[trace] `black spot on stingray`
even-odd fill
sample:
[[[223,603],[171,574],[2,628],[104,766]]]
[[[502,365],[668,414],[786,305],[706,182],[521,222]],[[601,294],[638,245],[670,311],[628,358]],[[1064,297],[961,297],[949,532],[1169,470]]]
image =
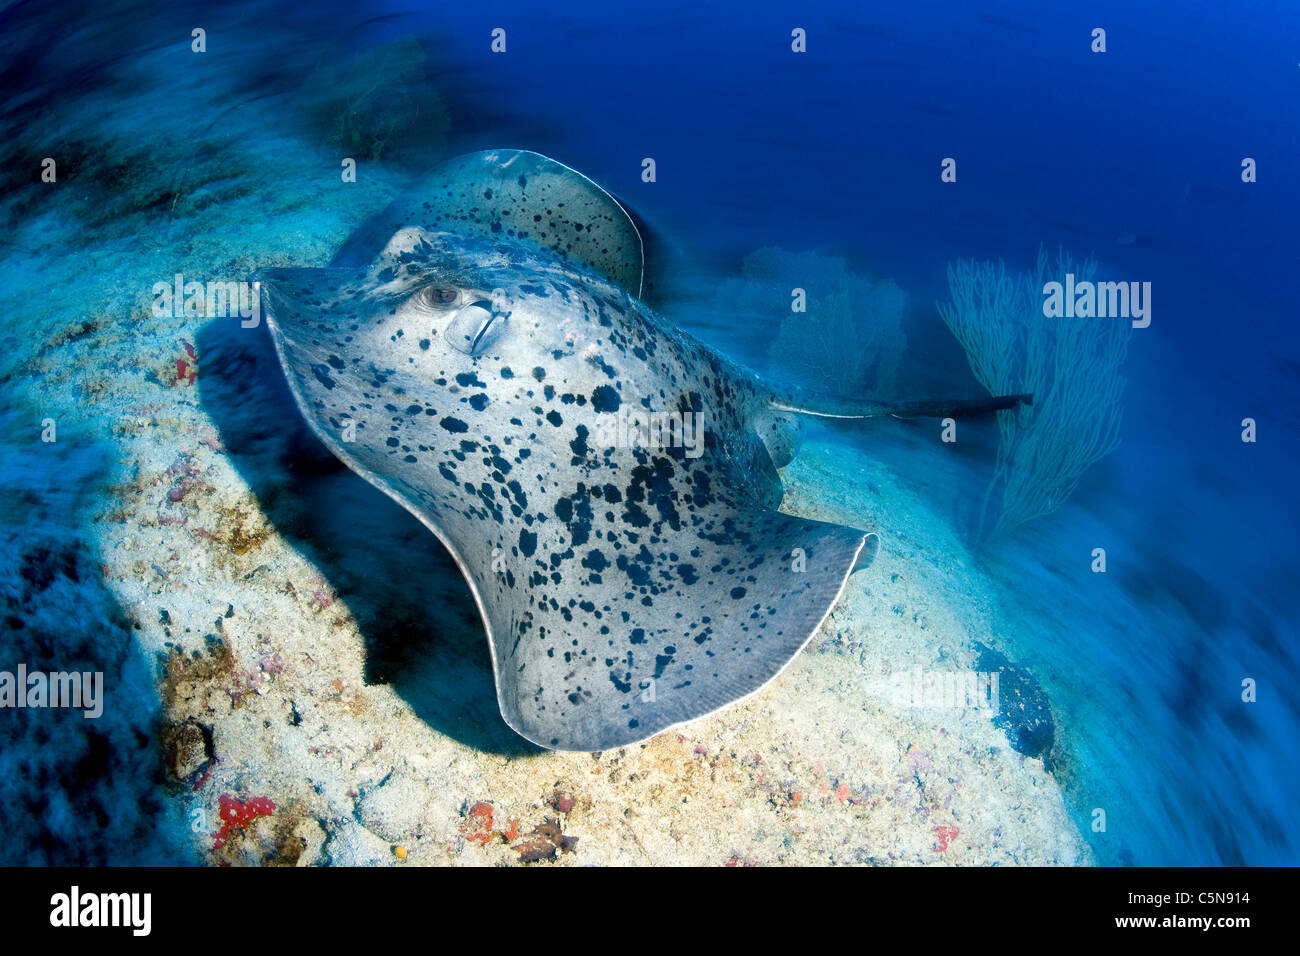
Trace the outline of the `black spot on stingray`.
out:
[[[527,498],[520,483],[516,480],[512,480],[507,483],[507,488],[513,495],[519,506],[523,509],[527,509]]]
[[[537,542],[537,537],[536,533],[521,529],[519,537],[519,548],[525,557],[530,557],[535,553]]]
[[[468,387],[473,386],[481,388],[486,388],[486,384],[479,380],[476,374],[472,373],[461,373],[455,376],[457,383],[463,387]]]
[[[468,431],[468,425],[464,422],[458,419],[451,417],[441,419],[440,426],[451,433],[463,433]]]
[[[421,350],[428,350],[431,343],[430,339],[425,338],[419,341],[419,346]]]
[[[500,372],[500,377],[504,379],[512,379],[514,375],[513,371],[508,367],[503,367]]]
[[[594,356],[587,361],[598,368],[611,380],[616,378],[616,373],[612,366],[605,362],[602,356]]]
[[[731,589],[730,596],[735,600],[741,600],[747,593],[745,588],[737,586]]]
[[[695,486],[695,490],[692,496],[692,500],[696,506],[705,506],[710,501],[711,487],[711,481],[705,469],[695,469],[692,474],[692,481]]]
[[[469,398],[469,405],[476,411],[482,412],[488,405],[488,396],[484,393],[478,393]]]
[[[640,644],[645,643],[646,639],[644,629],[640,628],[636,628],[631,631],[629,638],[631,644]]]
[[[684,583],[688,585],[696,583],[698,579],[698,575],[695,568],[691,565],[687,564],[682,564],[677,567],[678,573]]]
[[[331,355],[326,359],[329,365],[336,370],[342,370],[346,367],[344,361],[339,357],[335,355]]]
[[[564,506],[557,502],[556,513],[565,523],[569,532],[572,545],[580,546],[589,541],[592,516],[591,505],[580,485],[578,494],[564,500]]]
[[[664,647],[664,654],[660,655],[656,655],[656,667],[653,675],[656,680],[660,679],[665,669],[674,661],[675,647],[671,645]]]
[[[588,433],[588,429],[583,425],[578,425],[576,429],[576,438],[569,443],[574,456],[581,458],[586,458],[588,451],[588,446],[586,440]]]
[[[446,463],[439,463],[439,471],[444,478],[453,483],[457,481],[456,475]]]
[[[389,437],[386,442],[388,447],[396,447],[400,444],[398,439],[394,437]]]
[[[403,460],[409,463],[415,463],[417,460],[417,456],[410,454],[404,456]]]
[[[598,412],[614,412],[618,410],[621,404],[618,392],[612,387],[605,384],[595,389],[591,396],[592,408]]]
[[[319,382],[328,389],[333,389],[336,384],[329,376],[329,370],[327,366],[323,364],[317,364],[312,366],[312,372]]]
[[[592,549],[581,562],[584,567],[597,572],[602,571],[610,565],[608,561],[600,550]]]
[[[423,406],[416,404],[412,404],[407,407],[406,414],[411,415],[416,415],[421,414],[424,410]]]
[[[616,560],[617,567],[626,574],[634,586],[643,587],[651,583],[649,571],[644,567],[629,560],[626,555],[619,555]]]
[[[563,423],[563,417],[556,411],[553,410],[547,414],[546,418],[554,427],[560,427]]]
[[[629,502],[622,515],[624,521],[635,527],[646,527],[650,525],[650,520],[647,514],[640,506],[633,502]]]
[[[534,367],[532,371],[532,377],[539,382],[543,381],[546,376],[546,372],[544,368],[540,367]]]

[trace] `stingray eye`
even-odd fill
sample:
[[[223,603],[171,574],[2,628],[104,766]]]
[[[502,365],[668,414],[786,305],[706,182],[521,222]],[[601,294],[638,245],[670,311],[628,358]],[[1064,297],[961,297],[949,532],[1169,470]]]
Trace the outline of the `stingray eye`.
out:
[[[418,296],[422,304],[435,309],[444,310],[455,306],[460,298],[460,292],[456,287],[432,285],[425,287],[419,291]]]
[[[478,356],[499,338],[505,327],[508,314],[495,311],[491,302],[485,299],[480,299],[460,309],[452,319],[445,333],[445,340],[450,347],[472,356]]]

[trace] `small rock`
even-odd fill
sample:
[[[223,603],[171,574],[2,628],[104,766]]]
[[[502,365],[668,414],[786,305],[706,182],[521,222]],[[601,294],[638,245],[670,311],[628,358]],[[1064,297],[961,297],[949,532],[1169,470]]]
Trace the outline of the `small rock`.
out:
[[[211,728],[191,719],[182,723],[164,725],[161,734],[168,771],[177,782],[188,782],[205,769],[215,756]]]
[[[999,676],[999,711],[994,717],[994,724],[1002,729],[1013,749],[1026,756],[1041,758],[1047,771],[1052,771],[1051,753],[1054,742],[1054,723],[1049,699],[1039,684],[1025,668],[1012,662],[1001,653],[976,641],[973,646],[979,654],[975,670],[986,673],[997,672]]]
[[[315,819],[309,818],[300,822],[293,831],[293,836],[301,841],[302,849],[295,861],[295,865],[301,867],[317,865],[320,861],[321,853],[326,841],[326,833],[321,823]]]
[[[423,820],[423,811],[429,800],[428,791],[411,778],[394,773],[386,778],[381,785],[363,787],[357,800],[356,819],[367,829],[392,845],[400,844],[417,833]]]

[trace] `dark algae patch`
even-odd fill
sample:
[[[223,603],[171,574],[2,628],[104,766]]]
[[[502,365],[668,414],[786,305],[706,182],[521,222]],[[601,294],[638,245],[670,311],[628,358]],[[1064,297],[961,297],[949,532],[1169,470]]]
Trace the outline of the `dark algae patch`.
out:
[[[1023,755],[1042,759],[1048,772],[1053,771],[1052,752],[1054,741],[1054,723],[1049,700],[1043,689],[1026,669],[1012,662],[1001,653],[975,641],[974,648],[979,654],[975,667],[979,673],[999,673],[998,697],[1000,706],[993,721],[1005,734],[1012,748]]]

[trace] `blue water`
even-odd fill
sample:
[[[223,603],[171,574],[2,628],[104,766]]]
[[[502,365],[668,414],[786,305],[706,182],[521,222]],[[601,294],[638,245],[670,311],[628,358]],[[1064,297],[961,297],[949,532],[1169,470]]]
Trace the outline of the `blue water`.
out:
[[[837,256],[908,291],[912,305],[902,379],[916,394],[979,395],[979,387],[932,304],[947,297],[946,263],[964,255],[1029,268],[1040,244],[1096,256],[1106,277],[1152,282],[1152,325],[1134,332],[1127,361],[1123,446],[1087,473],[1071,502],[986,558],[1016,626],[1005,641],[1049,690],[1071,755],[1066,801],[1102,864],[1295,864],[1299,854],[1290,818],[1300,796],[1297,640],[1296,462],[1300,447],[1300,334],[1294,331],[1300,194],[1296,101],[1300,100],[1300,7],[1280,1],[1242,9],[1207,3],[1050,5],[1023,0],[993,3],[917,2],[864,11],[845,4],[476,3],[470,13],[369,2],[311,16],[267,2],[221,8],[114,4],[87,18],[94,30],[52,19],[53,35],[8,29],[4,85],[7,158],[29,162],[46,148],[21,139],[37,112],[75,123],[78,98],[111,81],[123,113],[99,124],[131,134],[132,177],[168,177],[191,162],[198,141],[246,142],[249,161],[282,163],[282,191],[311,196],[312,161],[338,161],[293,107],[301,78],[323,58],[416,36],[429,56],[422,81],[444,99],[448,131],[422,140],[414,120],[389,153],[362,163],[362,189],[392,189],[440,155],[492,146],[521,146],[556,157],[611,189],[647,224],[661,253],[656,303],[696,335],[772,376],[799,376],[768,351],[777,328],[760,317],[731,315],[709,295],[765,245]],[[274,198],[275,219],[245,218],[250,234],[277,234],[290,262],[300,227],[322,238],[320,201]],[[848,430],[832,439],[876,455],[927,487],[926,457]],[[114,246],[112,261],[167,257],[194,237],[163,231],[161,239]],[[41,188],[10,174],[8,215],[30,222],[39,212],[25,192]],[[152,75],[119,80],[134,50],[174,50]],[[187,60],[186,37],[195,24],[209,30],[209,61]],[[7,296],[32,282],[30,259],[3,274]],[[1091,574],[1088,554],[1103,545],[1111,558],[1106,576]],[[1107,30],[1107,52],[1089,51],[1092,28]],[[957,183],[940,182],[943,158],[957,159]],[[1241,182],[1242,158],[1257,160],[1258,182]],[[30,24],[20,4],[5,10],[5,25]],[[1258,442],[1242,443],[1240,421],[1256,419]],[[807,30],[807,53],[790,51],[793,28]],[[506,53],[491,53],[491,32],[506,29]],[[1242,679],[1257,681],[1257,702],[1242,702]],[[978,496],[978,488],[933,488],[935,495]],[[641,181],[644,158],[656,160],[656,182]],[[1095,809],[1106,810],[1107,831],[1092,831]],[[968,461],[973,477],[989,466],[988,456]],[[347,200],[375,209],[381,197]],[[167,117],[140,116],[166,103]]]

